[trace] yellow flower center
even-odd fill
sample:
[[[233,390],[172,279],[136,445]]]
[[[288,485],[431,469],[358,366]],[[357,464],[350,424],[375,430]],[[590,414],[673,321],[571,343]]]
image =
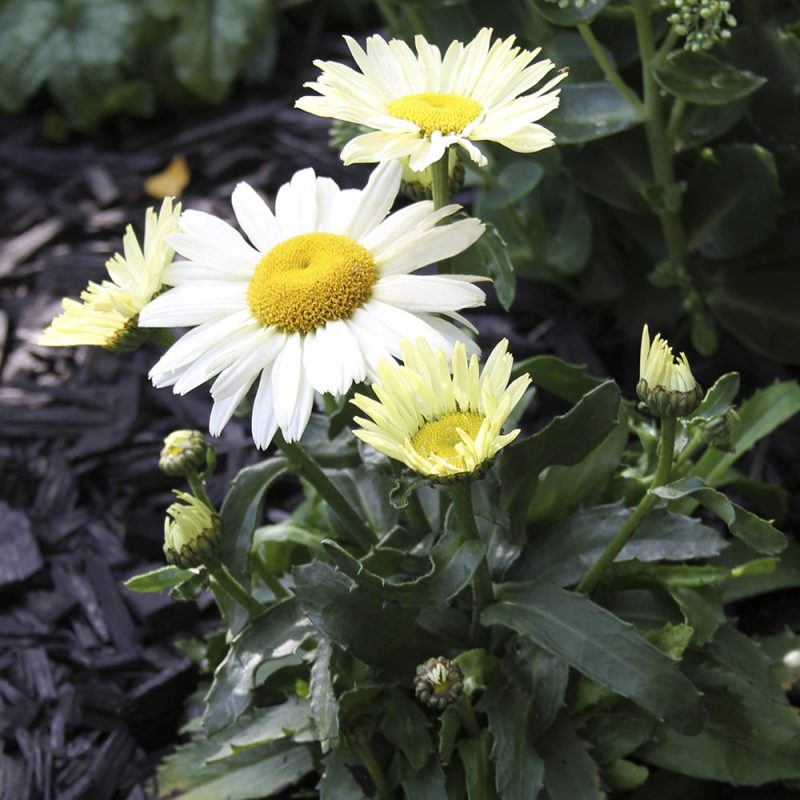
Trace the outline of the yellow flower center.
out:
[[[394,117],[415,123],[428,137],[436,130],[445,134],[459,133],[482,113],[483,107],[473,99],[456,95],[441,93],[422,93],[402,97],[389,103],[386,111]]]
[[[297,332],[305,334],[331,321],[348,318],[367,300],[378,277],[378,273],[370,252],[350,238],[335,234],[315,232],[293,237],[277,245],[264,256],[256,267],[247,290],[248,305],[255,318],[265,326],[276,326],[279,330],[289,333]]]
[[[436,420],[425,423],[414,436],[411,441],[413,448],[424,458],[428,458],[433,454],[453,463],[458,464],[460,456],[456,449],[456,445],[460,444],[462,440],[458,433],[459,428],[469,437],[475,440],[484,419],[482,415],[472,412],[454,412],[443,416]]]

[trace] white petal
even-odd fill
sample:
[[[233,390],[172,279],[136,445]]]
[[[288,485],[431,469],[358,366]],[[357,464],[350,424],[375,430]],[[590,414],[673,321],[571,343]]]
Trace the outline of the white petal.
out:
[[[353,382],[361,382],[366,376],[366,367],[359,343],[347,325],[343,320],[335,320],[306,336],[303,345],[303,366],[309,384],[318,392],[339,395],[345,394]]]
[[[227,397],[214,401],[210,417],[209,426],[210,433],[215,436],[219,436],[221,432],[232,416],[248,391],[250,384],[243,384],[238,392]]]
[[[345,235],[357,241],[380,224],[389,212],[398,194],[401,180],[402,166],[397,159],[380,164],[372,173],[361,195],[360,202],[355,214],[348,228],[344,231]]]
[[[275,416],[272,396],[271,375],[271,369],[265,369],[261,375],[253,406],[251,426],[253,438],[257,448],[265,449],[272,440],[278,427],[277,420]]]
[[[275,358],[282,348],[285,338],[284,334],[275,332],[270,329],[260,329],[251,339],[235,363],[224,369],[211,387],[211,394],[215,399],[227,396],[235,392],[238,388],[242,381],[248,380],[251,384],[255,375],[270,364]]]
[[[292,334],[287,337],[284,347],[275,360],[272,372],[272,378],[273,406],[275,410],[275,416],[282,431],[286,434],[292,419],[299,395],[302,372],[302,337],[298,334]]]
[[[194,261],[249,275],[260,257],[259,252],[252,248],[235,229],[219,218],[204,212],[189,210],[180,215],[179,232],[168,236],[167,241],[181,256]]]
[[[284,238],[283,234],[274,215],[265,202],[249,184],[242,182],[237,185],[232,194],[232,205],[239,224],[255,247],[263,253],[268,251]]]
[[[287,238],[315,231],[317,222],[316,183],[316,177],[313,169],[307,168],[295,173],[290,182],[284,184],[279,188],[276,198],[275,215],[280,228],[286,233]]]
[[[511,134],[496,139],[497,142],[516,152],[526,153],[535,152],[552,146],[555,142],[555,134],[543,126],[536,124],[531,124]]]
[[[345,165],[356,163],[369,163],[383,161],[407,156],[417,148],[419,141],[417,130],[405,131],[385,131],[381,130],[363,134],[350,140],[342,150],[341,157]]]
[[[481,306],[485,304],[485,294],[481,289],[468,282],[453,279],[447,276],[390,275],[380,279],[373,288],[373,298],[415,312],[439,312]]]
[[[241,283],[205,281],[192,284],[186,284],[173,288],[151,301],[140,313],[139,325],[143,327],[151,327],[194,326],[247,308],[246,294],[248,285]]]
[[[283,429],[284,436],[288,442],[298,441],[302,436],[310,417],[313,406],[314,391],[305,378],[301,376],[297,400],[293,412],[292,417],[287,428]]]

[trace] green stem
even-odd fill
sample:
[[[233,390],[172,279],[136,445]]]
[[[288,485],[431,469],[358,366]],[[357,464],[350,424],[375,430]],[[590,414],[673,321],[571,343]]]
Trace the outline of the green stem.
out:
[[[361,759],[373,782],[381,800],[393,800],[393,793],[384,774],[373,753],[369,744],[365,742],[353,746],[356,753]]]
[[[656,56],[650,14],[649,0],[633,0],[633,12],[642,65],[642,77],[645,106],[645,124],[653,174],[656,186],[664,191],[675,183],[675,179],[672,158],[664,127],[662,104],[659,88],[654,79],[652,69]],[[662,231],[670,258],[681,271],[685,271],[685,258],[686,250],[684,233],[680,217],[676,210],[672,210],[659,203],[659,207],[655,209],[660,221]]]
[[[433,205],[436,211],[449,203],[449,151],[447,148],[442,157],[429,167],[431,179]]]
[[[375,541],[375,535],[365,523],[357,512],[314,461],[297,442],[287,443],[279,430],[273,438],[276,444],[295,470],[312,485],[323,499],[348,527],[350,534],[364,550],[370,550]]]
[[[208,566],[210,575],[213,579],[230,597],[247,611],[251,618],[255,617],[264,611],[264,606],[260,603],[237,581],[224,564],[218,562]]]
[[[217,511],[214,505],[211,501],[206,491],[204,483],[197,472],[193,470],[188,473],[186,477],[191,489],[195,496],[211,509]]]
[[[621,78],[615,66],[592,31],[588,23],[578,24],[577,29],[595,60],[600,67],[607,81],[612,84],[627,101],[640,117],[644,116],[645,108],[642,102],[636,94]]]
[[[474,738],[480,735],[481,730],[470,701],[462,694],[456,703],[454,704],[463,725],[470,737]]]
[[[674,465],[677,470],[683,467],[692,455],[696,452],[698,448],[702,446],[703,442],[702,436],[698,435],[693,435],[682,451],[677,457]]]
[[[671,26],[668,32],[661,44],[656,54],[656,61],[661,62],[672,50],[678,41],[680,37]]]
[[[475,521],[471,492],[471,483],[455,483],[449,488],[459,531],[469,540],[473,540],[483,544]],[[479,564],[473,577],[473,594],[474,600],[471,631],[471,638],[477,641],[480,624],[480,617],[483,610],[494,601],[492,582],[485,554]]]
[[[671,150],[674,151],[677,138],[678,132],[687,104],[685,100],[681,98],[676,98],[671,110],[666,130],[666,136]]]
[[[256,554],[252,554],[250,563],[254,568],[262,582],[269,588],[277,600],[285,599],[289,596],[289,592],[284,588],[277,578],[269,570],[261,557]]]
[[[632,514],[607,546],[597,561],[577,585],[576,592],[590,594],[602,578],[608,568],[655,505],[658,498],[648,491],[642,498]],[[657,468],[650,489],[669,483],[672,467],[677,419],[673,417],[661,417],[661,447]]]

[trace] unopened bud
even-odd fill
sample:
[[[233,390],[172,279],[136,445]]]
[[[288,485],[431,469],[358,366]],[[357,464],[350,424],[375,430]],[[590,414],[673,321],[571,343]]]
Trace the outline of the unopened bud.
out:
[[[700,428],[703,439],[712,448],[725,452],[734,452],[734,448],[730,440],[731,425],[739,419],[738,415],[734,409],[730,409],[722,415],[703,422]]]
[[[703,396],[702,389],[693,377],[688,360],[683,352],[676,359],[667,341],[658,334],[651,343],[647,324],[642,333],[640,357],[640,378],[636,388],[639,397],[645,407],[655,416],[683,417],[691,414],[699,405]]]
[[[164,543],[163,550],[168,563],[183,569],[195,568],[218,560],[222,542],[222,530],[220,516],[199,499],[185,492],[177,491],[176,495],[179,501],[168,507],[164,527]]]
[[[203,470],[207,466],[208,448],[204,436],[199,430],[177,430],[169,434],[164,441],[164,445],[159,458],[159,468],[168,475],[183,476]]]
[[[439,656],[428,660],[417,667],[414,682],[416,697],[427,705],[440,710],[454,702],[463,692],[463,676],[459,667],[453,662],[445,657]]]

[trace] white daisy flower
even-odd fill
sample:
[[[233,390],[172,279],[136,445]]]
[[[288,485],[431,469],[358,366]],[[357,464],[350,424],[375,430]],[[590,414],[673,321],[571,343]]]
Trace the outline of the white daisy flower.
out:
[[[250,186],[241,182],[231,195],[234,212],[250,243],[222,219],[197,211],[185,211],[170,242],[185,261],[176,261],[167,271],[166,280],[173,288],[152,301],[139,315],[142,326],[196,326],[169,349],[150,372],[155,386],[171,386],[182,395],[217,375],[210,392],[214,400],[209,431],[218,436],[251,386],[258,380],[252,414],[252,434],[257,446],[265,449],[279,427],[287,441],[298,441],[307,425],[315,392],[343,395],[352,384],[374,376],[381,359],[402,357],[401,340],[420,337],[450,353],[456,341],[478,350],[451,320],[468,325],[457,311],[485,304],[484,292],[472,284],[481,277],[457,275],[410,275],[425,265],[457,255],[480,237],[485,226],[471,218],[438,225],[460,208],[451,204],[434,212],[431,201],[421,201],[389,215],[399,189],[402,167],[396,160],[375,168],[364,190],[341,190],[332,179],[317,177],[312,169],[299,170],[277,193],[274,213]]]
[[[550,60],[533,61],[542,48],[530,51],[514,46],[515,36],[491,42],[492,28],[483,28],[469,44],[454,41],[443,55],[421,35],[415,37],[416,54],[401,40],[386,41],[378,35],[367,38],[366,52],[350,37],[344,37],[360,72],[336,62],[314,61],[323,72],[317,81],[304,84],[320,95],[301,97],[295,106],[318,116],[335,118],[375,129],[351,140],[341,152],[344,163],[375,162],[397,157],[409,157],[410,168],[417,173],[440,159],[449,145],[460,145],[478,165],[486,165],[486,158],[474,142],[495,141],[517,152],[533,152],[552,146],[555,134],[536,122],[559,105],[559,91],[552,88],[567,75],[564,70],[531,94],[524,94],[538,84],[555,66]]]
[[[63,299],[63,311],[43,332],[38,344],[49,346],[66,346],[91,345],[120,350],[134,349],[143,343],[143,337],[137,334],[137,321],[139,312],[161,289],[165,270],[175,254],[166,240],[168,234],[175,231],[181,208],[180,204],[173,205],[173,197],[166,197],[158,214],[150,207],[146,213],[144,242],[141,246],[131,225],[127,227],[123,240],[124,255],[117,253],[105,264],[110,279],[98,283],[91,281],[81,295],[81,303],[68,298]]]

